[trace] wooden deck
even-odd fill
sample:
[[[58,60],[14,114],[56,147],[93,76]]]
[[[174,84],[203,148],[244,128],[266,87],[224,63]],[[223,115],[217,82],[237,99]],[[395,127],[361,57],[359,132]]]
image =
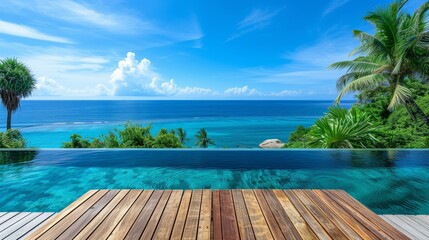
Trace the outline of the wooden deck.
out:
[[[24,212],[0,212],[0,239],[8,239],[12,240],[24,238],[29,235],[32,231],[38,227],[54,215],[54,213]]]
[[[381,215],[382,218],[394,226],[399,230],[408,236],[412,239],[429,239],[429,215]]]
[[[411,239],[341,190],[183,190],[92,190],[87,193],[49,220],[41,227],[34,231],[27,239],[191,239]]]

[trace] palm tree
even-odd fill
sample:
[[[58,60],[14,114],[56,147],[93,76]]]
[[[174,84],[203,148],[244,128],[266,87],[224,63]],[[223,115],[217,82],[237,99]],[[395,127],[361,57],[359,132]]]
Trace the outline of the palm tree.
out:
[[[190,139],[187,138],[187,131],[182,128],[178,128],[177,130],[177,134],[181,143],[183,144]]]
[[[209,145],[215,145],[215,143],[212,139],[207,136],[207,133],[205,129],[203,128],[199,130],[195,136],[197,140],[197,141],[196,145],[203,148],[208,148]]]
[[[26,65],[15,58],[7,58],[0,61],[0,93],[2,100],[3,105],[7,108],[7,129],[11,129],[11,121],[12,113],[17,110],[20,104],[20,99],[30,96],[32,92],[36,87],[36,81],[29,69]]]
[[[355,107],[349,110],[337,106],[335,107],[330,107],[328,113],[322,118],[317,121],[310,131],[311,140],[310,145],[311,147],[322,148],[361,148],[372,147],[377,140],[373,135],[376,131],[376,126],[373,125],[370,119],[370,115]]]
[[[364,19],[375,25],[376,31],[374,35],[369,34],[358,30],[353,31],[354,36],[360,40],[360,45],[350,55],[358,55],[355,59],[348,61],[343,61],[332,64],[329,68],[338,69],[345,69],[348,71],[337,80],[337,87],[340,91],[335,103],[338,103],[344,94],[357,91],[364,92],[378,91],[381,89],[387,91],[390,96],[390,102],[388,105],[388,110],[392,110],[399,105],[403,105],[414,119],[417,115],[425,124],[429,126],[429,119],[413,99],[412,91],[404,85],[407,80],[418,80],[423,82],[427,82],[429,78],[429,37],[427,17],[427,13],[429,9],[429,2],[426,2],[412,14],[406,13],[402,9],[407,0],[396,1],[385,8],[379,8],[365,16]]]

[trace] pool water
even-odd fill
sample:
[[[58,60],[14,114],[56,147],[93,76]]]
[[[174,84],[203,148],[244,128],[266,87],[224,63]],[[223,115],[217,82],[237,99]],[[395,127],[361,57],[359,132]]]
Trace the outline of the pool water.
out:
[[[195,189],[199,188],[214,189],[254,188],[311,189],[343,189],[372,210],[379,214],[429,214],[429,150],[236,150],[45,150],[23,151],[0,151],[0,211],[59,211],[90,189]]]

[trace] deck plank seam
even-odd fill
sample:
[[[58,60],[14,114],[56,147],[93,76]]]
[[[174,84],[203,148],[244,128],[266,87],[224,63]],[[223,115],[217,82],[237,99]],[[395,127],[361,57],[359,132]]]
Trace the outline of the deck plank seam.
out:
[[[250,215],[248,210],[248,206],[247,203],[244,198],[243,192],[240,189],[238,192],[240,195],[241,193],[242,199],[243,197],[244,209],[246,213],[247,219],[248,217],[249,222],[252,227],[251,226],[252,233],[256,240],[256,235],[254,230],[252,221],[251,220],[249,215]]]
[[[83,201],[76,206],[73,207],[68,213],[56,220],[55,217],[49,220],[56,222],[48,223],[43,223],[43,225],[50,225],[49,227],[42,232],[37,234],[34,238],[36,239],[40,239],[44,234],[50,230],[59,223],[66,217],[68,216],[79,207],[84,204],[87,200],[94,196],[96,193],[100,191],[101,190],[95,190],[90,194],[92,195],[87,196]],[[80,197],[79,199],[75,200],[72,204],[77,201],[79,201]],[[107,192],[102,195],[104,196]]]
[[[421,233],[427,237],[429,240],[429,232],[423,232],[421,228],[413,226],[412,226],[415,230]],[[411,218],[407,216],[404,217],[407,218],[410,222],[414,222],[417,226],[426,227],[426,228],[429,226],[424,226],[419,223],[414,219],[416,218]]]
[[[165,190],[159,190],[163,192],[162,193],[158,199],[155,205],[151,211],[149,217],[148,215],[148,220],[143,228],[138,238],[139,239],[141,238],[149,223],[149,221],[151,218],[155,210],[158,205],[159,202],[162,197],[163,193],[164,195]]]
[[[337,215],[335,211],[332,211],[332,209],[326,204],[323,201],[318,203],[315,198],[313,194],[312,196],[309,191],[303,191],[303,192],[307,197],[308,199],[314,203],[320,211],[321,213],[325,215],[326,218],[330,220],[333,224],[338,229],[346,236],[350,235],[347,231],[347,230],[352,232],[354,234],[359,238],[362,239],[356,231],[351,227],[350,227],[344,219]],[[331,209],[331,214],[336,218],[336,220],[330,216],[328,212],[324,209],[322,208],[326,208]],[[345,226],[341,226],[341,224],[345,224]],[[344,228],[348,228],[349,229],[344,229]]]
[[[59,237],[76,223],[80,218],[84,216],[84,214],[88,212],[91,209],[109,193],[109,191],[105,191],[107,192],[104,194],[85,211],[77,218],[70,224],[66,228],[61,231],[63,232],[56,237]],[[103,210],[116,196],[119,192],[119,190],[109,201],[105,203],[103,207],[101,208],[99,212],[103,211]],[[76,232],[75,236],[72,238],[74,238],[80,234],[87,226],[88,225],[84,226],[78,231],[80,232]],[[92,217],[91,220],[97,217],[98,213]],[[77,207],[72,211],[71,210],[70,214],[77,209]],[[58,221],[58,223],[61,222],[64,218],[63,219]],[[90,198],[89,196],[88,200]],[[47,230],[46,232],[48,232]]]
[[[357,221],[367,229],[371,232],[375,234],[381,239],[388,237],[391,239],[393,239],[389,234],[385,233],[381,227],[368,220],[367,216],[361,213],[357,210],[342,200],[339,199],[329,191],[324,193],[332,200],[338,204],[341,208],[347,212]],[[358,212],[361,217],[363,219],[361,219],[355,214],[352,213],[354,212]],[[361,221],[366,221],[371,223],[371,225],[361,223],[363,222]],[[350,207],[352,209],[347,209],[346,205]],[[375,228],[373,229],[377,231],[373,231],[370,227]]]
[[[33,214],[29,212],[27,212],[29,213],[22,218],[16,221],[8,227],[4,229],[0,232],[0,234],[3,234],[9,230],[13,229],[13,231],[8,234],[8,235],[2,237],[6,238],[14,233],[19,230],[19,229],[27,224],[42,214],[42,213]],[[21,224],[21,221],[27,217],[29,216],[31,217],[30,220],[29,220],[22,225],[21,226],[21,227],[14,229],[13,228],[18,224]]]
[[[315,219],[317,221],[318,225],[322,227],[327,235],[332,239],[336,239],[336,237],[332,235],[331,231],[329,230],[325,224],[323,224],[323,223],[320,218],[319,218],[313,213],[312,209],[309,208],[304,202],[297,194],[296,190],[291,190],[291,193],[294,194],[297,200],[300,201],[300,202],[305,209],[310,213],[314,220]]]
[[[279,220],[276,216],[275,211],[269,203],[268,198],[268,194],[267,196],[266,191],[271,191],[269,190],[263,190],[261,191],[263,194],[264,198],[268,205],[271,212],[274,217],[274,218],[277,223],[277,224],[281,230],[281,231],[286,239],[288,239],[288,236],[284,231],[281,226],[281,222]],[[298,235],[300,234],[293,224],[287,215],[286,213],[287,218],[286,216],[285,220],[291,227],[291,231]],[[277,198],[273,198],[279,203],[277,204],[281,205],[278,201],[278,199]]]
[[[178,201],[178,206],[175,212],[175,216],[173,222],[172,220],[172,224],[171,229],[169,234],[168,239],[171,239],[173,233],[174,225],[177,219],[180,207],[181,204],[184,196],[185,191],[183,190],[182,190],[179,202]]]
[[[8,226],[0,230],[0,234],[4,231],[6,230],[21,220],[31,214],[29,213],[31,212],[20,212],[19,214],[15,215],[15,217],[11,218],[7,221],[6,221],[0,225],[0,227],[3,225]],[[19,216],[18,219],[13,219],[20,214],[23,214],[23,216]],[[9,221],[10,221],[14,221],[10,224]],[[9,223],[10,225],[8,225]]]
[[[252,191],[258,204],[258,206],[261,211],[266,223],[267,223],[267,226],[270,231],[271,235],[275,240],[276,238],[276,236],[275,229],[272,229],[272,226],[270,226],[269,220],[266,214],[261,205],[261,201],[258,197],[255,191],[257,189],[253,189],[250,191]],[[283,232],[278,225],[277,226],[280,230],[282,236],[284,237]],[[276,222],[276,223],[278,222],[274,219]]]
[[[166,200],[164,206],[162,206],[162,210],[158,220],[155,227],[154,227],[153,231],[151,235],[151,239],[152,239],[156,231],[157,227],[158,227],[162,216],[165,210],[169,200],[170,200],[172,193],[172,191],[170,191]],[[161,197],[160,200],[158,202],[156,207],[154,208],[156,209],[160,203]],[[146,231],[143,231],[141,237],[140,235],[140,239],[141,239],[145,232]],[[149,219],[151,219],[155,212],[156,211],[154,211]],[[165,194],[165,190],[164,193],[162,194]],[[147,225],[149,225],[148,223]]]
[[[406,235],[403,234],[404,233],[399,232],[399,236],[397,232],[393,232],[387,229],[390,227],[386,225],[387,222],[380,218],[382,220],[380,221],[375,218],[368,216],[366,215],[368,214],[363,214],[366,219],[372,223],[374,225],[378,226],[385,234],[389,235],[392,239],[396,239],[401,238]],[[339,192],[333,192],[334,196],[335,195],[341,200],[348,204],[357,211],[359,212],[359,209],[357,209],[357,206],[362,205],[365,210],[365,212],[367,208],[352,198],[351,199],[353,204],[350,204],[350,200],[349,202],[345,197],[344,199],[343,193],[348,194],[344,191],[339,189]],[[342,194],[338,194],[341,192]],[[402,233],[403,236],[401,236]]]
[[[140,191],[139,194],[130,205],[127,210],[118,221],[114,227],[111,230],[107,237],[108,239],[109,237],[120,223],[137,200],[143,193],[145,191]],[[112,211],[106,217],[97,227],[94,231],[94,233],[97,229],[113,211],[113,208]],[[115,206],[117,206],[125,199],[128,194],[130,194],[131,190],[124,196],[124,198]]]
[[[191,194],[188,205],[186,212],[186,216],[184,220],[183,229],[182,228],[180,239],[183,239],[183,237],[187,219],[189,214],[192,198],[194,194],[194,192],[192,189]]]
[[[104,205],[95,216],[94,215],[90,222],[91,224],[92,220],[97,218],[99,214],[103,212],[103,210],[107,208],[111,202],[115,200],[115,199],[121,192],[122,191],[128,191],[126,190],[118,190],[115,195],[109,200]],[[68,228],[64,229],[63,232],[64,232],[79,220],[83,215],[83,214],[87,212],[94,207],[95,203],[96,204],[103,199],[101,198],[100,198],[89,208],[83,213],[80,217],[76,218],[72,225],[71,223]],[[87,237],[88,239],[92,234],[97,228],[104,220],[110,213],[110,211],[98,224],[94,229]],[[75,238],[77,238],[81,233],[83,231],[90,225],[88,223],[87,225],[80,229],[79,233],[76,233],[74,237]],[[129,193],[127,192],[120,200],[117,204]],[[110,190],[108,190],[104,196],[103,194],[103,197],[110,192],[113,192]]]

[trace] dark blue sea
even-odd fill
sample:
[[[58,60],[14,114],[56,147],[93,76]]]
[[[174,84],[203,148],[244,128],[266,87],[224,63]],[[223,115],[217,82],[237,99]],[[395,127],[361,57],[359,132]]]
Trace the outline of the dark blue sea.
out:
[[[334,103],[330,101],[194,101],[131,101],[127,100],[119,101],[56,101],[50,100],[48,101],[22,101],[20,109],[13,115],[12,127],[20,129],[27,140],[30,147],[45,148],[59,148],[63,142],[68,141],[72,134],[77,133],[85,137],[96,137],[116,128],[120,128],[125,122],[130,121],[141,124],[152,124],[154,135],[162,128],[175,129],[181,127],[187,130],[189,141],[185,144],[189,147],[195,147],[194,135],[201,128],[205,128],[209,135],[216,143],[216,148],[255,148],[261,142],[269,138],[277,138],[283,141],[287,141],[290,134],[298,125],[310,126]],[[6,110],[0,116],[1,128],[5,128]],[[354,102],[347,101],[341,104],[348,109]]]

